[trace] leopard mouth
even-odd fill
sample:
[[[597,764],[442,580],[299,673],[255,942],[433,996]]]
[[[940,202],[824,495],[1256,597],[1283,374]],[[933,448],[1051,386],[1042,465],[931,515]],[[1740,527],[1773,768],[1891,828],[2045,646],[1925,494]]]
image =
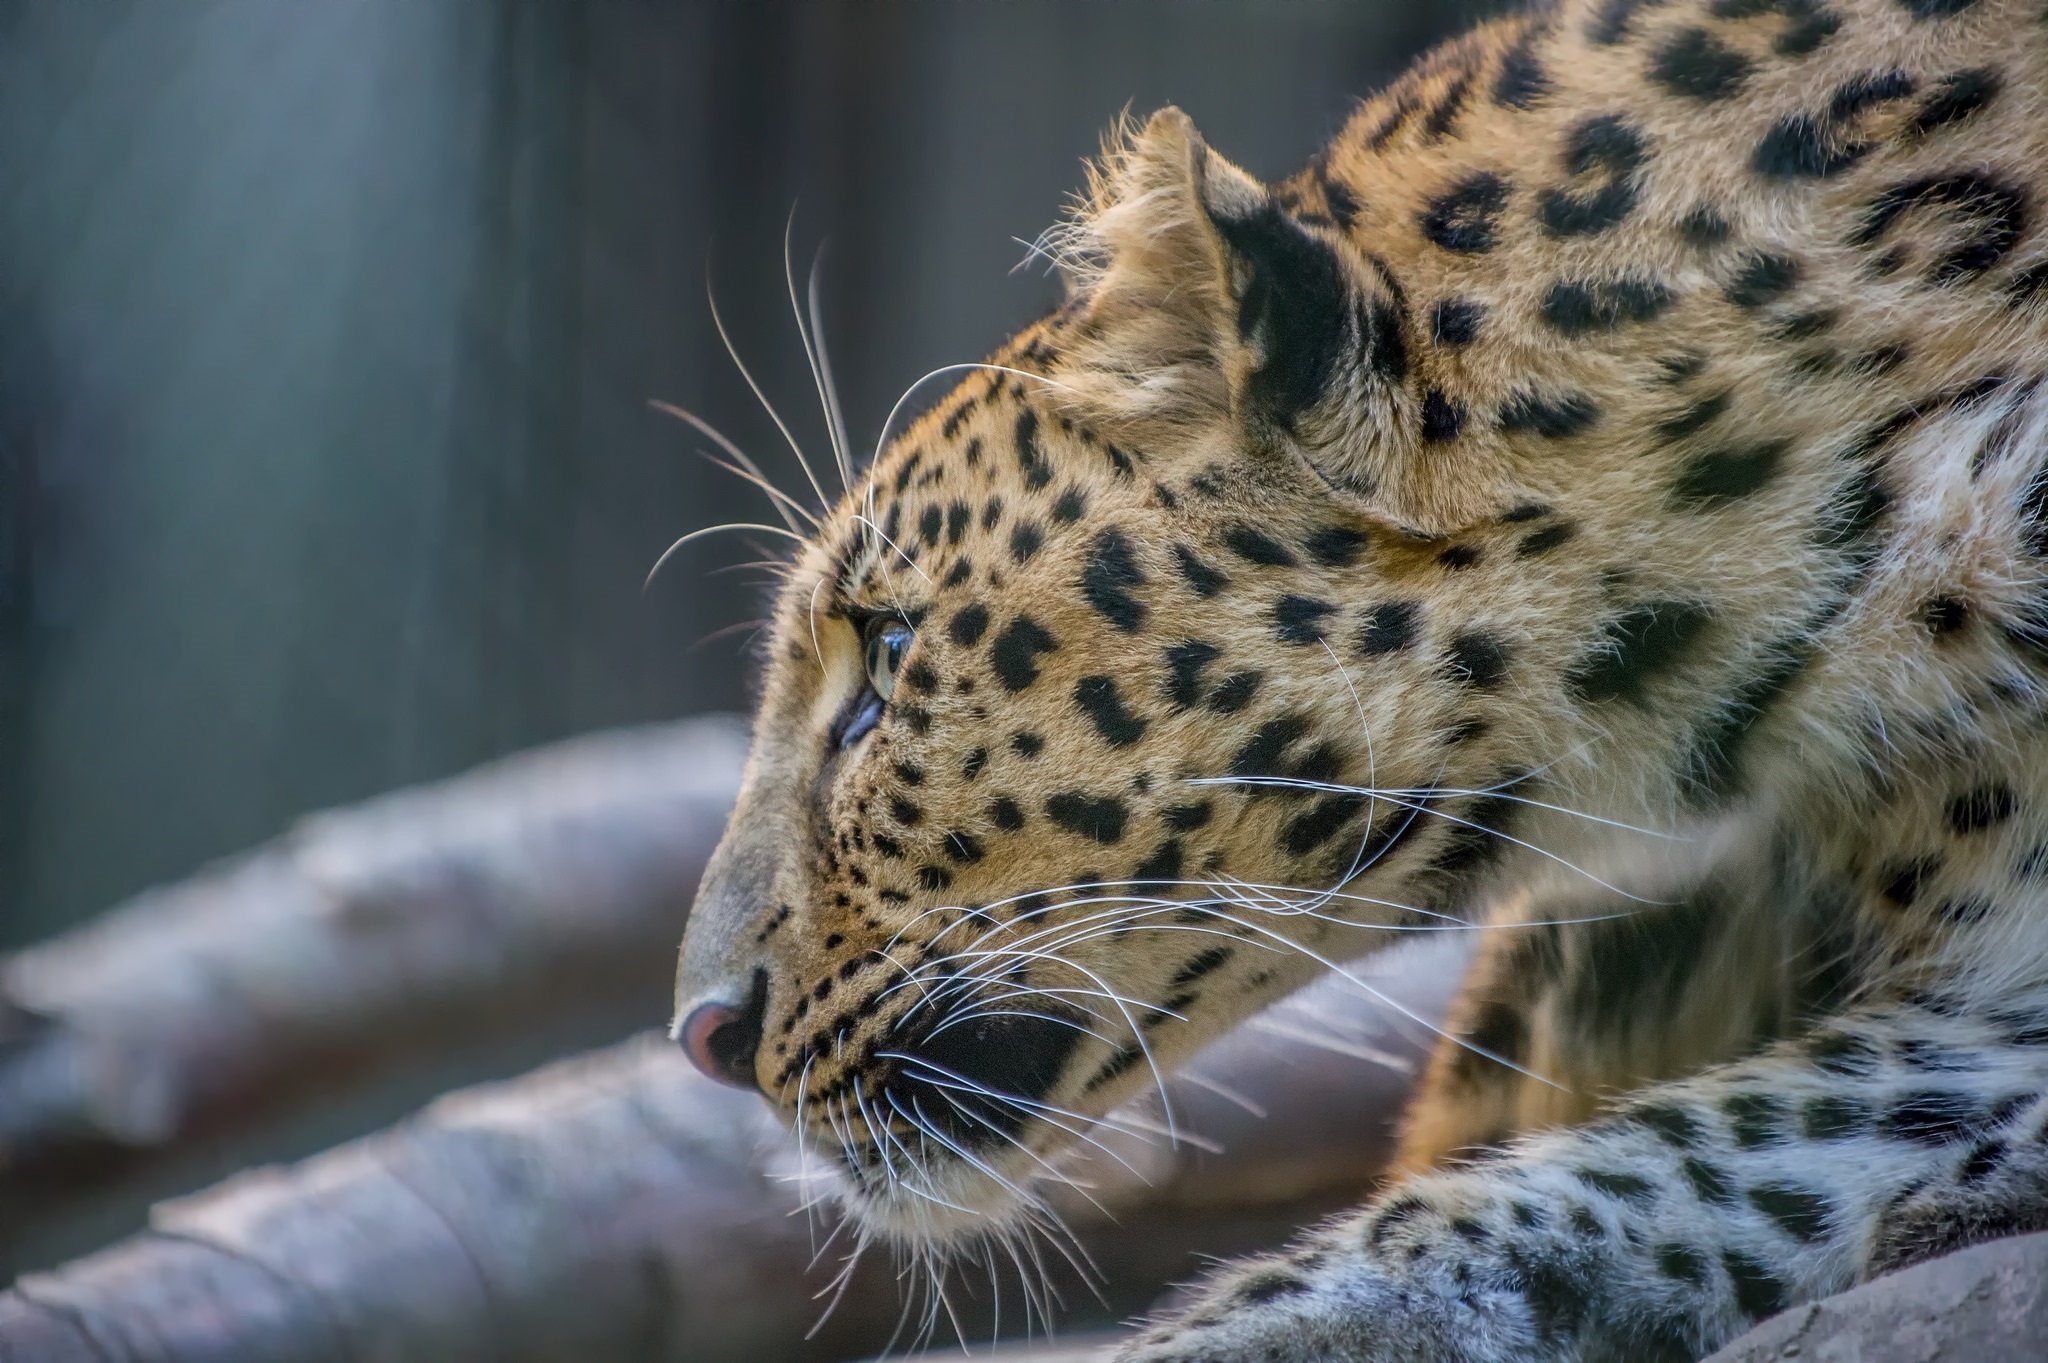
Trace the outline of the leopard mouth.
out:
[[[971,1152],[1013,1142],[1058,1085],[1077,1046],[1089,1031],[1083,1019],[1060,1007],[1032,1008],[1027,1002],[939,1020],[895,1048],[877,1054],[889,1067],[882,1088],[892,1102],[903,1102],[914,1119]]]
[[[958,1014],[912,1009],[901,1026],[877,1046],[863,1074],[809,1116],[813,1143],[836,1152],[842,1204],[862,1228],[891,1240],[922,1245],[952,1241],[999,1229],[1027,1211],[1034,1197],[1026,1188],[1047,1154],[1037,1147],[1055,1144],[1074,1127],[1051,1101],[1089,1030],[1085,1019],[1060,1006],[1016,1000]]]

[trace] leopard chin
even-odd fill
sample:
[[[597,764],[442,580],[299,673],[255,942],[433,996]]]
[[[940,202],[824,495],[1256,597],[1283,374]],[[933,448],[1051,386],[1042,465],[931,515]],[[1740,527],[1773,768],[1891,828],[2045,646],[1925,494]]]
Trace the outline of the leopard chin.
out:
[[[1039,1116],[1086,1033],[1086,1023],[1068,1010],[1037,1011],[1020,1005],[958,1022],[937,1021],[878,1052],[879,1074],[873,1089],[822,1130],[812,1126],[812,1144],[833,1152],[840,1174],[840,1198],[848,1213],[872,1233],[902,1244],[947,1244],[1000,1232],[1040,1202],[1033,1188],[1067,1142],[1092,1123],[1078,1113],[1067,1114],[1063,1128]]]

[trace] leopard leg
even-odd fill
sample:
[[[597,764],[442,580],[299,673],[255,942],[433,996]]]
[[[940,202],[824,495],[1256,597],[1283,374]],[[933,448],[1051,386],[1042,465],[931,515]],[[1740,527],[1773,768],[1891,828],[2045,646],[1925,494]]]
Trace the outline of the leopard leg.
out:
[[[1522,894],[1496,904],[1446,1017],[1442,1035],[1404,1111],[1398,1148],[1389,1168],[1394,1177],[1409,1177],[1542,1125],[1589,1115],[1591,1109],[1572,1115],[1534,1114],[1530,1109],[1555,1093],[1561,1102],[1578,1096],[1576,1086],[1531,1084],[1525,1072],[1534,1051],[1551,1051],[1547,1002],[1563,948],[1563,930],[1529,925],[1537,915]]]
[[[1579,1363],[1694,1359],[1779,1309],[1843,1289],[1900,1260],[1900,1225],[1972,1225],[2001,1233],[2040,1224],[2039,1211],[1987,1225],[1975,1213],[1998,1186],[2039,1188],[2048,1078],[2048,994],[2010,1005],[1969,1007],[1926,997],[1858,1007],[1806,1036],[1690,1079],[1650,1087],[1586,1126],[1534,1135],[1480,1164],[1415,1177],[1369,1207],[1312,1231],[1286,1253],[1236,1264],[1204,1288],[1182,1315],[1152,1328],[1123,1355],[1127,1363],[1348,1360],[1418,1363]]]
[[[1864,953],[1842,927],[1852,919],[1782,850],[1723,839],[1713,860],[1676,867],[1667,864],[1636,885],[1636,897],[1591,887],[1583,877],[1538,881],[1496,901],[1443,1033],[1406,1112],[1393,1173],[1409,1177],[1526,1133],[1582,1122],[1644,1084],[1691,1074],[1797,1032],[1842,1003],[1847,985],[1867,967]]]

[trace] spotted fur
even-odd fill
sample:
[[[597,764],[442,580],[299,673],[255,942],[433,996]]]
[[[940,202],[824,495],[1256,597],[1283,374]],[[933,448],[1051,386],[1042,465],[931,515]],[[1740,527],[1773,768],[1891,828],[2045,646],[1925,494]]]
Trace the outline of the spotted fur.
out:
[[[777,608],[753,763],[685,941],[677,1004],[744,1006],[753,1081],[843,1171],[847,1206],[870,1234],[943,1243],[1036,1216],[1030,1184],[1095,1120],[1259,1007],[1408,931],[1487,925],[1478,961],[1409,1123],[1400,1179],[1364,1209],[1219,1276],[1133,1346],[1131,1359],[1689,1360],[1771,1313],[1953,1245],[2048,1222],[2048,395],[2041,392],[2048,258],[2038,167],[2048,163],[2048,33],[2038,0],[1567,0],[1450,43],[1360,110],[1303,173],[1269,187],[1230,165],[1169,109],[1111,146],[1080,215],[1055,239],[1072,295],[899,435],[799,552]],[[883,621],[914,632],[885,706],[868,689],[861,645]]]

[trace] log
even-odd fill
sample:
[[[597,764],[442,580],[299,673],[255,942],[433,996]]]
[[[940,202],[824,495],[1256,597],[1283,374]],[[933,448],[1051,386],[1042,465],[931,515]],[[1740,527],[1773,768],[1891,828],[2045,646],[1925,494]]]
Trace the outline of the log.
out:
[[[2037,1363],[2048,1358],[2048,1234],[2033,1234],[1971,1247],[1879,1278],[1837,1296],[1791,1310],[1763,1324],[1712,1356],[1706,1363],[1757,1363],[1795,1359],[1802,1363]]]
[[[277,841],[171,887],[150,892],[74,932],[0,960],[0,1224],[18,1228],[33,1211],[155,1159],[372,1081],[389,1068],[599,1011],[624,1019],[601,1034],[615,1037],[660,1019],[688,903],[735,794],[746,738],[736,721],[715,718],[595,735],[507,759],[452,779],[305,819]]]
[[[799,1360],[855,1357],[884,1347],[899,1324],[902,1299],[887,1260],[872,1253],[824,1328],[808,1339],[837,1258],[811,1268],[812,1232],[798,1208],[800,1160],[758,1097],[716,1086],[691,1071],[667,1041],[652,1034],[532,1074],[443,1097],[411,1120],[291,1166],[256,1169],[155,1210],[148,1230],[53,1272],[29,1275],[0,1297],[0,1360],[51,1363],[433,1360]],[[1331,983],[1205,1052],[1173,1094],[1178,1122],[1217,1141],[1212,1150],[1101,1133],[1129,1168],[1104,1155],[1075,1163],[1100,1209],[1073,1193],[1061,1203],[1105,1276],[1099,1306],[1067,1272],[1070,1319],[1099,1324],[1146,1307],[1166,1281],[1200,1272],[1199,1253],[1235,1253],[1280,1239],[1301,1221],[1358,1200],[1391,1147],[1391,1119],[1425,1044],[1375,1001]],[[1374,975],[1411,1012],[1439,1011],[1458,973],[1455,950],[1393,960]],[[956,1287],[955,1304],[970,1338],[1021,1327],[1016,1282],[1008,1282],[997,1315],[987,1285]]]
[[[1769,1320],[1708,1357],[1703,1363],[2039,1363],[2048,1357],[2048,1234],[2031,1234],[1967,1248],[1879,1278],[1833,1297],[1795,1308]],[[989,1363],[1110,1363],[1116,1347],[1113,1336],[1053,1345],[1001,1351]]]
[[[137,900],[79,931],[0,961],[0,1226],[146,1161],[380,1077],[392,1064],[639,997],[656,1012],[690,895],[734,793],[745,737],[734,721],[702,720],[579,739],[303,822],[270,846]],[[156,1210],[149,1231],[0,1296],[0,1360],[405,1358],[839,1358],[879,1344],[898,1321],[898,1285],[872,1264],[816,1339],[801,1339],[821,1276],[793,1219],[792,1152],[757,1100],[703,1083],[652,1036],[505,1084],[454,1094],[405,1125],[290,1167],[262,1168]],[[1145,1306],[1162,1282],[1198,1271],[1197,1253],[1240,1253],[1361,1196],[1371,1183],[1418,1039],[1337,986],[1256,1023],[1196,1066],[1276,1109],[1263,1123],[1199,1087],[1178,1086],[1190,1124],[1223,1137],[1224,1152],[1150,1150],[1109,1138],[1146,1179],[1097,1160],[1104,1213],[1068,1197],[1066,1206],[1106,1273],[1106,1303],[1074,1313],[1094,1323]],[[1879,1363],[2048,1358],[2048,1235],[1964,1250],[1776,1318],[1714,1356],[1714,1363],[1797,1357]],[[1432,1014],[1458,974],[1454,951],[1374,973],[1414,979],[1403,1003]],[[960,1303],[972,1329],[1000,1328],[985,1297]],[[1052,1347],[1017,1358],[1092,1358],[1092,1346]],[[1382,1051],[1396,1068],[1358,1065]]]

